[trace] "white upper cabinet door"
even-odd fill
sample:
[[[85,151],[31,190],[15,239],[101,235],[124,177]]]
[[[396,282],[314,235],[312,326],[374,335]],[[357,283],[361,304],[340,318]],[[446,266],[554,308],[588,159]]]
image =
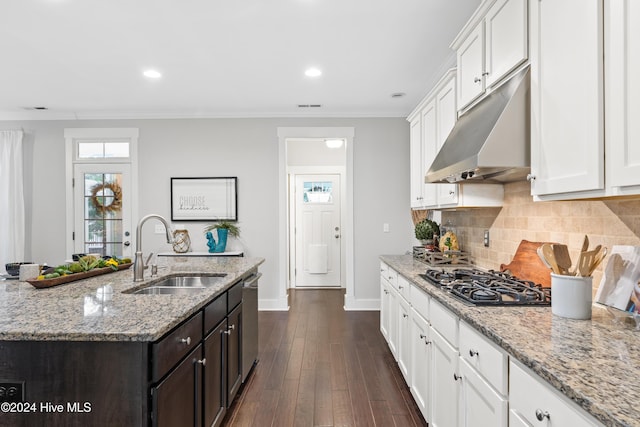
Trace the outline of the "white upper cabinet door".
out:
[[[532,154],[531,163],[532,193],[534,196],[604,190],[603,63],[603,13],[602,0],[532,0],[530,4],[531,10],[531,105],[531,146]]]
[[[513,70],[528,58],[528,25],[527,0],[498,0],[487,13],[485,20],[485,73],[485,86],[490,87]]]
[[[456,123],[457,117],[456,90],[456,78],[453,76],[436,95],[437,127],[437,150],[439,151]],[[457,184],[431,184],[437,186],[438,190],[438,200],[441,205],[454,204],[458,202]]]
[[[640,3],[636,0],[610,0],[606,2],[605,19],[605,55],[606,97],[605,103],[606,125],[606,148],[608,164],[607,173],[607,186],[620,187],[640,185],[640,15]]]
[[[484,28],[481,22],[469,35],[463,42],[457,50],[457,65],[458,89],[457,94],[458,104],[461,109],[470,103],[482,94],[485,88],[483,75],[484,69]]]
[[[422,134],[423,138],[422,145],[422,150],[423,156],[422,161],[423,169],[422,167],[421,181],[423,197],[423,206],[428,207],[436,206],[438,202],[437,195],[437,190],[438,184],[428,184],[424,182],[425,176],[435,158],[438,151],[437,124],[436,101],[433,100],[426,105],[421,114],[422,118]]]
[[[422,190],[424,178],[424,167],[422,163],[422,131],[421,116],[417,115],[410,123],[410,184],[411,206],[413,208],[419,208],[423,206],[423,199]]]

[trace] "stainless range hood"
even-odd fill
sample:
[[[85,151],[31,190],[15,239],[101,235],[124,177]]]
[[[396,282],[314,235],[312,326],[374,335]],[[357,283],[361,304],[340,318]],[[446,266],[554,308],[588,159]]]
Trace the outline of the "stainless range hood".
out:
[[[530,78],[529,67],[526,67],[488,95],[460,117],[433,162],[425,177],[426,183],[450,183],[455,182],[500,183],[523,180],[530,171],[530,128],[529,124],[530,104]]]

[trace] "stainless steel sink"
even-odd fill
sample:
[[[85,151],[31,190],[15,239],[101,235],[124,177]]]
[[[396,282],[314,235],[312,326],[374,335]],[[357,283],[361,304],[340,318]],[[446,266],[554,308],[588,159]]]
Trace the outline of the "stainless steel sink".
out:
[[[210,287],[220,284],[228,274],[219,272],[218,274],[195,276],[188,275],[182,276],[171,276],[152,283],[144,287],[133,290],[124,291],[123,293],[133,294],[156,295],[186,295],[199,292]]]

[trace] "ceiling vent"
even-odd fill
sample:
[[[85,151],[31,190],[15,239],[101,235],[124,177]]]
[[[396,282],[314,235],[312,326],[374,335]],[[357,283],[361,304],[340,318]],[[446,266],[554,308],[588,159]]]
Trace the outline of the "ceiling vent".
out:
[[[319,104],[298,104],[297,107],[300,108],[319,108],[323,105]]]

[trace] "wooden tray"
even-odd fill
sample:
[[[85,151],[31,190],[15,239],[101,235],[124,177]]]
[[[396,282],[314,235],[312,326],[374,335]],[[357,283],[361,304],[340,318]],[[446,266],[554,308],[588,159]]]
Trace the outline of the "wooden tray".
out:
[[[28,283],[37,288],[47,288],[59,285],[84,279],[96,276],[116,272],[110,267],[106,267],[102,268],[96,268],[86,272],[70,274],[68,275],[50,279],[34,280],[27,280]],[[118,271],[128,269],[134,263],[127,263],[118,265]]]

